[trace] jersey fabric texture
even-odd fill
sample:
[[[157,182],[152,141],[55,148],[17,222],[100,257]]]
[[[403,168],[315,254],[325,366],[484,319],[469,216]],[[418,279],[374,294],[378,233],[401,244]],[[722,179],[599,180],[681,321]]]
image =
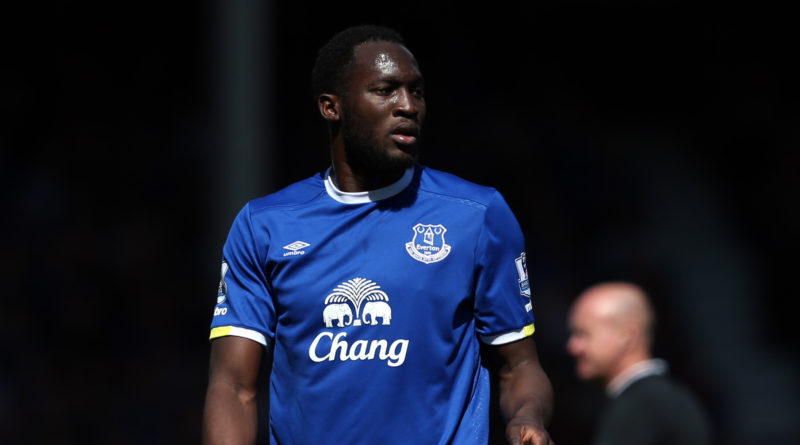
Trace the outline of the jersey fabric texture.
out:
[[[479,339],[488,344],[504,344],[532,334],[534,321],[525,262],[524,241],[518,222],[498,191],[419,165],[406,171],[399,181],[383,189],[360,193],[339,192],[328,173],[318,174],[275,193],[249,202],[236,217],[223,250],[222,277],[211,327],[211,339],[232,334],[275,347],[270,382],[270,438],[272,444],[346,443],[351,444],[487,444],[490,376],[481,363]]]
[[[667,445],[671,444],[692,445],[708,445],[712,443],[710,423],[702,406],[692,393],[683,385],[667,375],[652,375],[637,380],[621,392],[618,397],[610,401],[598,422],[598,428],[593,445]]]

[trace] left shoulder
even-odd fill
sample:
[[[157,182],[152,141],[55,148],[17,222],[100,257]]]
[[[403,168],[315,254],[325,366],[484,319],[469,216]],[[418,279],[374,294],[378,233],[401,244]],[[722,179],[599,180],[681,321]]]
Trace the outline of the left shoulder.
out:
[[[421,192],[438,195],[444,198],[448,198],[462,201],[484,207],[488,207],[494,199],[501,198],[500,194],[495,188],[477,184],[453,174],[445,172],[424,166],[420,166],[420,184],[419,188]]]
[[[672,403],[693,398],[693,394],[686,385],[667,374],[663,375],[654,375],[643,378],[633,383],[622,395],[627,395],[626,398],[644,401],[648,403],[655,401],[662,403],[669,401]]]

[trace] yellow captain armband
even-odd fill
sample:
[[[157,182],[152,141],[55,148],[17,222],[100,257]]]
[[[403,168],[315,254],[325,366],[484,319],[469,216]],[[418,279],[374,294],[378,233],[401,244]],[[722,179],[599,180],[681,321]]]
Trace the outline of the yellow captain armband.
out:
[[[533,334],[535,331],[535,326],[532,322],[532,324],[528,325],[523,328],[524,335],[525,337],[533,335]]]
[[[209,340],[213,340],[213,339],[225,336],[229,336],[232,328],[234,327],[230,326],[224,326],[222,327],[218,327],[211,329]]]
[[[218,327],[212,328],[210,333],[209,340],[227,336],[236,336],[250,339],[259,343],[267,347],[267,339],[262,333],[250,329],[233,326],[222,326]]]

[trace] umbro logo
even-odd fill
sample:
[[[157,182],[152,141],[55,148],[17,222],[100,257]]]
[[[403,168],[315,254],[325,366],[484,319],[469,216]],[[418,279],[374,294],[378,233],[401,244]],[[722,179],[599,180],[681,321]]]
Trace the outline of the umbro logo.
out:
[[[305,254],[304,248],[310,246],[310,244],[299,240],[282,247],[289,251],[284,252],[283,256],[301,255]]]

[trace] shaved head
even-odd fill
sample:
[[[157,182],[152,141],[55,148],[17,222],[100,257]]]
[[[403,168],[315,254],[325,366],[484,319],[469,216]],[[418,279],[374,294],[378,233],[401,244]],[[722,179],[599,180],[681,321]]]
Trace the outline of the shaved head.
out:
[[[620,326],[629,326],[635,328],[646,336],[648,348],[652,340],[654,317],[653,309],[645,292],[637,285],[626,282],[608,282],[595,285],[589,288],[581,294],[575,304],[595,305],[595,310],[609,318],[609,321]]]
[[[588,380],[598,380],[607,383],[627,367],[639,361],[651,358],[651,349],[654,326],[654,312],[646,294],[639,286],[626,282],[607,282],[595,285],[585,290],[573,303],[569,316],[569,326],[571,334],[567,346],[568,352],[576,358],[576,372],[580,378]]]

